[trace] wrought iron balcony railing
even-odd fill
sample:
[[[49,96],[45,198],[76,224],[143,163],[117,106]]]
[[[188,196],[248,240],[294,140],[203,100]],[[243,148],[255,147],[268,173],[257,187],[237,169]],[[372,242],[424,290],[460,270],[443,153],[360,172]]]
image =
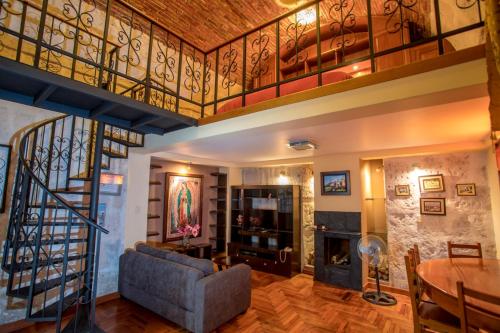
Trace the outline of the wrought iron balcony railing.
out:
[[[450,52],[484,43],[484,6],[481,0],[315,0],[206,53],[118,0],[0,0],[0,55],[7,58],[148,103],[170,112],[176,112],[198,119],[302,90],[341,81],[434,57]]]

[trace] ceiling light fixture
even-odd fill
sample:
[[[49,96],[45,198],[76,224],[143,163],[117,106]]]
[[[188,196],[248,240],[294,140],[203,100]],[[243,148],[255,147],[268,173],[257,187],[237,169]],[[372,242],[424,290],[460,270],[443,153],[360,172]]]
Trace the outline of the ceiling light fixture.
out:
[[[297,13],[296,21],[301,23],[304,24],[308,24],[312,23],[316,21],[316,13],[315,9],[311,8],[307,8],[309,9],[305,9]]]
[[[297,141],[289,141],[287,145],[288,147],[296,150],[299,151],[315,149],[319,148],[318,147],[318,145],[308,140],[299,140]]]

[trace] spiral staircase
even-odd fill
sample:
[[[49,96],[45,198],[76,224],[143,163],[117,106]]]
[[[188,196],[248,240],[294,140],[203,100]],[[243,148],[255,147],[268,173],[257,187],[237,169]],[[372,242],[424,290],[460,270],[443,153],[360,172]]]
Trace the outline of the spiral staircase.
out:
[[[27,309],[26,319],[34,321],[56,321],[56,332],[94,332],[99,330],[95,324],[95,304],[101,234],[109,231],[98,224],[97,215],[101,169],[108,169],[111,159],[127,158],[129,147],[143,147],[143,138],[142,134],[76,116],[63,116],[36,125],[25,133],[20,142],[18,166],[15,180],[9,224],[3,254],[2,269],[8,273],[7,294],[13,297],[26,299]],[[63,328],[62,323],[63,313],[71,308],[74,313],[73,319]]]

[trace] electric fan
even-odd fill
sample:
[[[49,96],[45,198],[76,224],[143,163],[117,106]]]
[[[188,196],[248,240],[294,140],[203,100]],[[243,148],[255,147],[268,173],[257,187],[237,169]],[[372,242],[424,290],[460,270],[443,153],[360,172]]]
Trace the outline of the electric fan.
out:
[[[385,263],[387,251],[386,243],[378,236],[374,235],[368,235],[361,238],[358,242],[357,248],[359,257],[363,260],[367,260],[369,265],[373,266],[375,269],[376,284],[377,290],[368,292],[365,291],[362,296],[368,302],[379,305],[395,305],[397,302],[395,298],[391,295],[380,291],[379,273],[378,268]]]

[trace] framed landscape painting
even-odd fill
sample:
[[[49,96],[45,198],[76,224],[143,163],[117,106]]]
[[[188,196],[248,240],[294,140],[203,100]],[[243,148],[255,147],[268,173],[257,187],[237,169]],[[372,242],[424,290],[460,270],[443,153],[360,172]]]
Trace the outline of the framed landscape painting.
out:
[[[187,226],[195,227],[198,225],[200,231],[196,237],[201,237],[202,215],[202,200],[203,176],[199,175],[184,175],[172,173],[166,173],[166,177],[164,225],[164,241],[169,241],[182,239],[183,235],[181,231]]]
[[[395,185],[395,195],[398,196],[410,196],[410,186],[408,185]]]
[[[345,171],[325,172],[321,172],[321,195],[351,195],[350,182],[350,172],[346,170]]]
[[[419,179],[420,192],[422,193],[443,192],[444,192],[444,184],[443,175],[439,174],[435,174],[437,175],[432,175],[420,176]]]
[[[460,196],[476,196],[476,188],[474,183],[469,183],[465,184],[456,184],[457,191],[457,195]]]
[[[420,201],[420,211],[422,215],[442,215],[442,216],[446,215],[446,209],[445,198],[421,198]]]
[[[6,197],[8,178],[9,168],[10,164],[11,146],[7,145],[0,144],[0,213],[3,213],[5,211]]]

